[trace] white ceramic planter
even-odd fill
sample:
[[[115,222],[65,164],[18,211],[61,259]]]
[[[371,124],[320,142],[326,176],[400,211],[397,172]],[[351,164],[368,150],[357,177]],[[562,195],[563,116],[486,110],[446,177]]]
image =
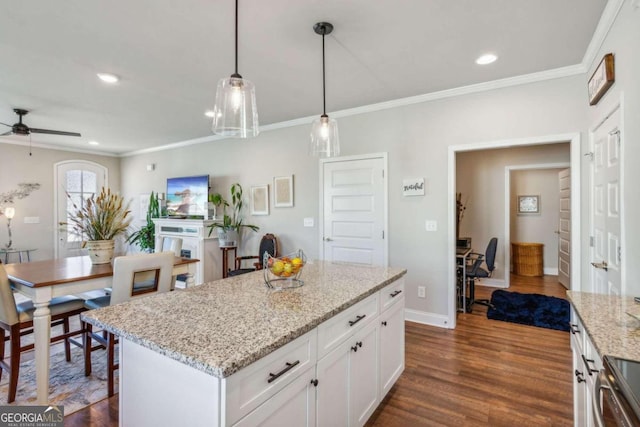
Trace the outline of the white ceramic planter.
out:
[[[92,264],[106,264],[111,262],[113,258],[115,245],[115,240],[99,240],[97,241],[88,241],[85,243],[85,247],[88,251]]]

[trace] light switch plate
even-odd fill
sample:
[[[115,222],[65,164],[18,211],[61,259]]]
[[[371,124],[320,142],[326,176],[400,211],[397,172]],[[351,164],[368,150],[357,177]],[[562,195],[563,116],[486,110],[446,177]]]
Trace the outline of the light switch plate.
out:
[[[314,227],[314,218],[312,217],[307,217],[309,218],[304,218],[304,227]]]
[[[426,232],[427,231],[437,231],[437,221],[431,220],[427,220],[425,223]]]
[[[24,223],[27,224],[36,224],[40,223],[40,218],[38,217],[24,217]]]

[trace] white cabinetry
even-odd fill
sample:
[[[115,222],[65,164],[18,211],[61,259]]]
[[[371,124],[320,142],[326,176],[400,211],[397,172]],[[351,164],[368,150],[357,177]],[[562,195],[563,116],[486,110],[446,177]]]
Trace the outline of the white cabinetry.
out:
[[[571,310],[571,345],[573,356],[573,369],[574,383],[573,387],[574,395],[574,427],[589,427],[594,426],[592,398],[595,388],[595,379],[602,366],[602,362],[583,325],[573,308]]]
[[[404,351],[405,345],[404,322],[404,297],[380,315],[380,397],[385,396],[404,370]]]
[[[221,274],[215,274],[215,267],[219,264],[215,260],[218,250],[215,232],[209,237],[209,226],[214,222],[211,220],[194,220],[186,219],[154,218],[156,242],[158,246],[160,237],[178,237],[182,239],[183,256],[201,260],[196,265],[194,279],[196,285],[212,281],[221,277]]]

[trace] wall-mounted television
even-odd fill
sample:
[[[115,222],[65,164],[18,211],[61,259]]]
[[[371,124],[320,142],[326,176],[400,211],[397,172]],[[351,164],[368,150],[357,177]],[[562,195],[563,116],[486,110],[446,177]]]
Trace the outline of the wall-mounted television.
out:
[[[178,218],[206,218],[208,210],[208,201],[209,179],[208,175],[168,178],[167,181],[166,203],[167,213],[169,217]]]

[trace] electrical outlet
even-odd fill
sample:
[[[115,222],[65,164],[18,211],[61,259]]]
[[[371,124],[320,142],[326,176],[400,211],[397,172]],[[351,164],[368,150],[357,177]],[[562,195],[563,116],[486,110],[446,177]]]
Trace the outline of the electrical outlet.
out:
[[[418,297],[421,298],[425,298],[426,296],[426,290],[424,286],[419,286],[418,289]]]
[[[427,220],[425,223],[426,232],[427,231],[437,231],[437,221],[431,220]]]

